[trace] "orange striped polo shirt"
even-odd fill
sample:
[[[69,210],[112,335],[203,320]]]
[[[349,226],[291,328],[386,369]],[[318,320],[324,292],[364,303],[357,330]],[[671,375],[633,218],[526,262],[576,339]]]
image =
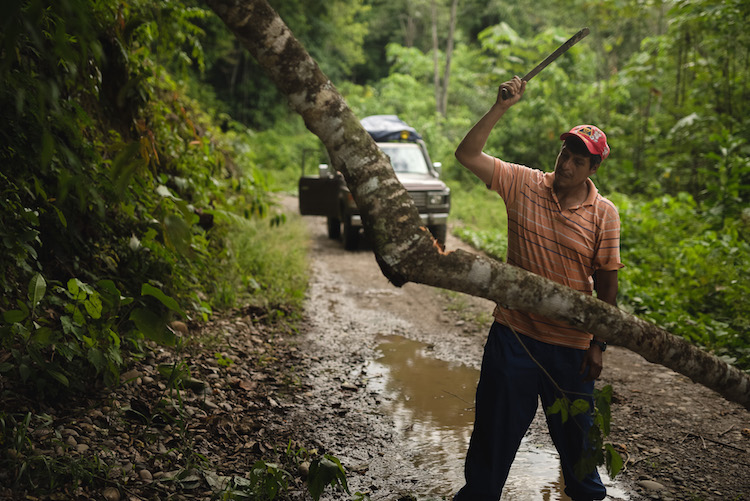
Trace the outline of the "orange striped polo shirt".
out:
[[[562,210],[553,188],[554,173],[549,173],[496,159],[490,189],[497,192],[505,201],[508,217],[508,263],[532,272],[589,295],[593,294],[593,275],[596,270],[610,271],[622,268],[620,260],[620,219],[615,205],[599,194],[593,182],[588,178],[589,195],[583,204]],[[579,349],[588,349],[592,336],[582,331],[531,313],[507,309],[497,305],[493,314],[497,321],[542,342]]]

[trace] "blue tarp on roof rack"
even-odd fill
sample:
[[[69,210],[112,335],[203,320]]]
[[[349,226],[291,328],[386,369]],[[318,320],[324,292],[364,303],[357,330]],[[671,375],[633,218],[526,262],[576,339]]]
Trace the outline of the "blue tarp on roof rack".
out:
[[[405,140],[415,142],[423,138],[415,129],[404,122],[395,115],[374,115],[366,117],[361,120],[361,124],[366,131],[372,136],[374,140],[380,142],[397,141],[405,139],[401,135],[402,131],[407,131],[409,135]]]

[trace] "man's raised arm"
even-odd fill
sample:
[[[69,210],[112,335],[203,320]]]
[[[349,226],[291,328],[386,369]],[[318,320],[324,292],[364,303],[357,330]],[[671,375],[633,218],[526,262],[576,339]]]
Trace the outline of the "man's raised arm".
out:
[[[455,154],[458,161],[478,177],[484,183],[490,186],[494,169],[494,158],[482,152],[490,133],[499,120],[509,108],[520,100],[526,88],[526,83],[517,76],[511,80],[502,84],[499,89],[496,101],[490,109],[474,126],[467,134],[457,148]],[[502,98],[502,89],[507,89],[510,97],[506,99]]]

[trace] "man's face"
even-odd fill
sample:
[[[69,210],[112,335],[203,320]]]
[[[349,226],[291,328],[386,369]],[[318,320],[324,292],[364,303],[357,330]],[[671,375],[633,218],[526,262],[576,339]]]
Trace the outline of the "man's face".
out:
[[[583,184],[590,175],[596,172],[596,168],[592,169],[591,164],[590,156],[573,153],[564,143],[556,160],[555,171],[555,185],[560,188],[572,188]]]

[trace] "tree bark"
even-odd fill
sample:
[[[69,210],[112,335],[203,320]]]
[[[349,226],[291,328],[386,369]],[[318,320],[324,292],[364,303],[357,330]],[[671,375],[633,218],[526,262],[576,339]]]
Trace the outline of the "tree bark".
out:
[[[409,281],[457,291],[489,299],[507,307],[544,315],[590,332],[612,344],[625,347],[643,356],[646,360],[666,366],[750,409],[750,376],[660,328],[603,302],[521,269],[461,250],[444,252],[421,224],[418,213],[407,192],[395,177],[386,157],[377,147],[335,88],[265,0],[207,0],[208,4],[257,60],[277,86],[288,98],[292,107],[302,116],[308,129],[318,136],[326,147],[335,165],[340,168],[362,214],[364,226],[384,275],[397,287]]]

